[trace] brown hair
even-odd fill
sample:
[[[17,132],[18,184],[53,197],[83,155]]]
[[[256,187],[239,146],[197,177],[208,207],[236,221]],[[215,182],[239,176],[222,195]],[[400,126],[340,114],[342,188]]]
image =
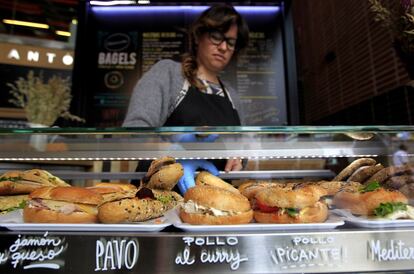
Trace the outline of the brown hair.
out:
[[[233,24],[237,25],[238,29],[236,46],[235,51],[235,55],[248,45],[249,33],[247,24],[239,13],[231,5],[225,4],[216,4],[204,11],[193,23],[190,28],[189,35],[189,51],[183,55],[182,64],[182,70],[184,77],[188,80],[190,84],[200,89],[205,89],[204,85],[197,79],[197,74],[198,66],[196,58],[197,52],[197,47],[196,40],[205,33],[211,30],[217,30],[223,33],[227,32]]]

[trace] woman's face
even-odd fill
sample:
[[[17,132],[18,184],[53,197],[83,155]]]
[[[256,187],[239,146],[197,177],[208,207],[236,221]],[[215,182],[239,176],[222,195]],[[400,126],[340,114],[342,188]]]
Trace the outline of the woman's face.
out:
[[[208,73],[212,73],[216,74],[223,70],[228,63],[233,55],[235,42],[237,38],[237,34],[238,28],[234,23],[226,33],[206,33],[201,36],[198,41],[197,61],[199,65],[199,69]]]

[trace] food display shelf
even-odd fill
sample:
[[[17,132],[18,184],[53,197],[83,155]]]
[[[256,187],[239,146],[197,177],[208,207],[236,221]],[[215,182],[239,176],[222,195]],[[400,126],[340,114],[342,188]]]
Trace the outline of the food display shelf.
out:
[[[87,161],[96,160],[148,160],[162,157],[168,155],[177,159],[227,159],[231,158],[254,159],[308,159],[323,158],[346,157],[374,157],[388,153],[386,144],[378,142],[371,142],[367,143],[362,146],[354,141],[340,142],[313,142],[315,141],[303,142],[299,141],[290,143],[286,142],[253,142],[199,143],[162,143],[144,144],[134,143],[130,141],[123,143],[121,139],[109,142],[89,143],[64,143],[60,148],[48,150],[46,145],[43,150],[35,150],[23,145],[11,145],[1,144],[4,148],[0,150],[0,161],[31,161],[35,160],[44,161],[70,160],[79,161],[83,160]],[[15,152],[21,152],[22,156],[19,157]]]
[[[12,224],[0,223],[0,273],[165,273],[284,273],[407,272],[414,270],[414,225],[397,223],[392,228],[386,223],[373,226],[357,227],[358,223],[334,221],[330,223],[286,226],[249,224],[225,228],[215,227],[195,227],[174,223],[176,227],[167,223],[149,225],[133,224],[118,224],[110,226],[103,224],[86,225],[32,224]],[[323,166],[312,169],[253,170],[234,172],[221,172],[219,176],[224,179],[287,179],[314,178],[329,179],[335,176],[329,165],[339,165],[361,157],[373,157],[388,167],[395,149],[401,142],[397,134],[404,132],[414,133],[414,127],[360,127],[223,127],[211,128],[63,129],[46,129],[0,130],[0,162],[8,165],[19,164],[23,165],[35,163],[46,164],[59,162],[118,161],[150,160],[168,155],[178,159],[225,159],[238,158],[263,161],[276,161],[292,160],[297,163],[308,160],[324,160]],[[138,172],[87,172],[79,168],[67,170],[55,170],[53,174],[66,180],[112,180],[141,178],[145,174]],[[213,143],[194,142],[190,143],[173,142],[173,136],[181,134],[218,134],[219,138]],[[409,153],[411,162],[414,155]]]

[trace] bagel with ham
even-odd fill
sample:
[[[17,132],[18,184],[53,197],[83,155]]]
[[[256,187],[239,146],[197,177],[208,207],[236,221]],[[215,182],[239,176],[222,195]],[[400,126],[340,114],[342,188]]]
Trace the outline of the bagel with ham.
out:
[[[339,191],[334,197],[333,202],[336,207],[349,210],[352,214],[370,217],[377,217],[395,219],[396,211],[404,211],[408,214],[407,210],[412,210],[412,208],[407,205],[408,201],[407,197],[399,191],[386,189],[380,186],[379,182],[374,182],[362,187],[358,190],[349,191]],[[401,218],[401,212],[396,214]]]
[[[103,197],[94,191],[79,187],[46,187],[35,190],[29,194],[29,200],[23,211],[23,218],[25,222],[32,223],[96,223],[98,220],[97,215],[98,213],[97,206],[102,203]]]
[[[281,223],[285,224],[294,223],[317,223],[324,222],[328,216],[328,208],[326,204],[320,200],[321,197],[327,195],[327,191],[321,187],[314,185],[303,185],[301,186],[290,189],[284,188],[276,188],[272,187],[261,190],[256,195],[256,207],[254,213],[255,220],[260,223]]]
[[[249,223],[253,217],[253,212],[250,206],[248,199],[242,195],[222,188],[205,185],[198,185],[191,188],[184,194],[184,204],[181,205],[180,212],[180,217],[183,222],[195,225],[220,225],[243,224]]]

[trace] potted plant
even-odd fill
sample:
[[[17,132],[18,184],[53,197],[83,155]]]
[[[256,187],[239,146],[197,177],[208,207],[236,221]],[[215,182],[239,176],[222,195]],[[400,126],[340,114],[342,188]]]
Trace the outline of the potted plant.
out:
[[[24,109],[28,121],[31,125],[48,127],[52,126],[58,118],[67,119],[80,122],[85,122],[85,120],[69,112],[70,105],[72,98],[69,78],[64,78],[55,75],[45,81],[42,74],[37,77],[31,69],[26,78],[21,77],[13,83],[6,84],[11,88],[10,92],[13,98],[8,101],[13,104]]]
[[[383,0],[368,0],[371,5],[370,10],[374,13],[376,21],[381,23],[383,27],[391,31],[394,39],[394,47],[398,56],[404,64],[410,77],[413,81],[411,81],[411,85],[414,85],[414,4],[414,0],[399,0],[401,1],[390,8],[385,5]],[[393,2],[392,0],[387,2]]]

